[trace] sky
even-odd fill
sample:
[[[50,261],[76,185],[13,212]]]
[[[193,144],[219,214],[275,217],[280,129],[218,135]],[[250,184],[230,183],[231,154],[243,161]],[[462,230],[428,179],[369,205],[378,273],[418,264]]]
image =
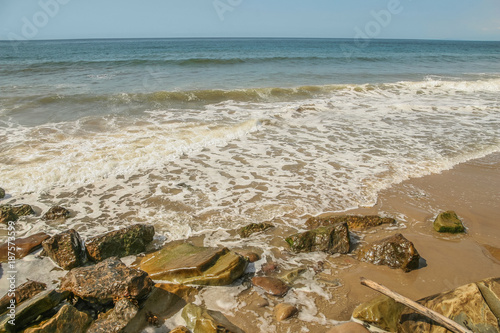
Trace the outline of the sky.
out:
[[[0,0],[0,40],[73,39],[100,38],[154,38],[199,37],[293,37],[328,38],[379,38],[424,39],[485,40],[500,41],[500,0],[308,0],[88,0]]]

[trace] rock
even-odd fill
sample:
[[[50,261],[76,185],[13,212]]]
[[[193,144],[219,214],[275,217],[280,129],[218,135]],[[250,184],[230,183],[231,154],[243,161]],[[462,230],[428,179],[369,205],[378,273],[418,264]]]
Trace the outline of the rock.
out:
[[[252,252],[241,251],[238,251],[238,254],[244,257],[248,262],[252,263],[257,261],[260,260],[260,256],[256,253]]]
[[[36,250],[41,247],[42,242],[50,237],[50,236],[43,232],[23,238],[15,238],[15,258],[19,259],[23,258],[32,252]],[[0,262],[6,262],[8,259],[8,253],[9,243],[7,242],[0,245]]]
[[[420,256],[414,246],[413,243],[408,240],[401,234],[397,234],[365,246],[360,249],[358,253],[357,258],[362,261],[372,263],[378,265],[385,265],[391,268],[400,268],[404,271],[407,272],[418,268]]]
[[[99,317],[89,328],[86,333],[115,333],[122,332],[129,322],[137,315],[138,311],[138,306],[132,303],[128,298],[122,298],[116,302],[115,307]]]
[[[281,303],[281,304],[276,305],[274,309],[274,315],[276,319],[276,320],[280,322],[289,318],[293,316],[298,313],[298,309],[294,306],[290,304],[285,303]]]
[[[295,234],[286,238],[286,241],[294,252],[305,252],[322,251],[330,254],[339,253],[345,254],[349,252],[350,248],[350,244],[349,233],[347,223],[339,223],[332,226],[325,227],[321,227],[303,233]]]
[[[175,295],[186,302],[187,303],[194,302],[196,297],[199,293],[199,289],[189,286],[177,284],[164,283],[160,283],[155,285],[155,287],[163,290]]]
[[[351,322],[336,326],[327,331],[326,333],[371,333],[365,327],[357,323]]]
[[[485,301],[488,305],[490,309],[496,317],[500,320],[500,278],[491,278],[476,283],[481,292],[482,295]]]
[[[255,233],[262,232],[270,228],[274,228],[273,224],[267,223],[252,223],[242,228],[238,231],[239,235],[243,238],[246,238]]]
[[[172,331],[171,329],[170,333],[190,333],[189,329],[184,326],[179,326],[175,327]]]
[[[354,309],[352,316],[353,318],[377,327],[388,332],[397,332],[397,326],[401,313],[405,308],[405,306],[384,295],[381,295],[367,302],[361,304]]]
[[[457,215],[454,211],[445,211],[447,212],[440,213],[435,220],[433,224],[435,230],[442,233],[462,233],[466,231],[461,221]]]
[[[185,305],[182,311],[182,317],[186,322],[188,328],[192,331],[198,333],[217,333],[221,332],[230,333],[245,333],[240,329],[224,317],[222,313],[205,309],[192,303]]]
[[[218,286],[231,284],[235,280],[243,274],[247,265],[247,261],[241,256],[225,248],[215,248],[197,247],[187,243],[173,243],[153,253],[146,255],[141,261],[140,268],[145,271],[156,280],[168,281],[173,283],[184,284],[207,285]]]
[[[70,211],[63,207],[59,206],[52,206],[42,217],[42,219],[47,220],[57,220],[62,219],[64,220],[70,216]]]
[[[474,332],[499,332],[500,328],[497,319],[486,303],[476,283],[472,283],[457,288],[449,292],[444,293],[431,296],[418,301],[422,305],[443,315],[451,319]],[[415,332],[444,333],[448,331],[445,328],[438,324],[408,308],[402,312],[398,328],[398,332],[404,333]]]
[[[47,288],[46,284],[34,281],[28,281],[15,288],[14,299],[15,297],[15,304],[18,305],[24,301],[33,297]],[[12,296],[11,298],[8,293],[0,299],[0,314],[7,312],[7,308],[11,303]]]
[[[38,326],[29,328],[24,331],[24,333],[58,333],[62,332],[81,333],[85,333],[87,329],[92,321],[92,318],[84,312],[81,312],[71,305],[65,303],[53,318]]]
[[[112,257],[92,266],[76,268],[67,273],[61,283],[61,289],[69,291],[88,302],[99,304],[109,304],[115,299],[127,297],[132,299],[139,300],[143,298],[150,292],[153,285],[151,278],[144,272],[140,270],[129,268],[116,257]]]
[[[81,266],[85,261],[85,254],[81,239],[78,233],[73,229],[63,232],[43,241],[42,244],[44,250],[49,257],[62,268],[66,270]]]
[[[307,269],[305,268],[299,268],[287,273],[282,276],[281,277],[282,280],[289,284],[293,284],[300,276],[301,275],[307,271]]]
[[[290,287],[280,279],[272,277],[252,277],[252,285],[259,287],[269,294],[276,296],[282,297],[289,291]]]
[[[261,266],[261,271],[266,274],[278,271],[279,269],[278,264],[274,262],[270,262],[265,264]]]
[[[28,326],[40,315],[55,307],[69,296],[69,292],[59,292],[55,290],[47,290],[38,294],[16,307],[15,312],[15,327],[8,323],[11,318],[8,313],[4,314],[0,319],[0,332],[4,331],[9,332],[16,332],[23,328]]]
[[[352,215],[342,215],[338,216],[318,217],[311,217],[306,221],[306,225],[309,229],[313,229],[324,226],[330,226],[339,223],[347,223],[349,230],[366,230],[372,227],[378,226],[384,224],[395,224],[396,220],[392,218],[384,218],[379,216],[373,215],[364,216]]]
[[[5,196],[5,190],[2,188],[0,188],[0,199],[3,199]]]
[[[153,239],[155,231],[153,226],[137,224],[129,227],[107,233],[103,235],[97,236],[86,241],[86,248],[89,259],[98,262],[110,257],[124,257],[130,255],[137,254],[145,251],[147,246]]]
[[[21,204],[23,205],[1,205],[0,208],[0,223],[6,223],[10,221],[16,221],[19,217],[24,216],[30,215],[35,213],[31,206],[26,204]]]

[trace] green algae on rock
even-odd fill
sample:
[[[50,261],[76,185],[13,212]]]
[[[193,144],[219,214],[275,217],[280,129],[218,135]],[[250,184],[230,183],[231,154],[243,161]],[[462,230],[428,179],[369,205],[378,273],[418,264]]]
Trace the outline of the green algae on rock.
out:
[[[313,217],[309,218],[306,222],[306,226],[310,229],[314,229],[323,226],[330,226],[339,223],[347,223],[350,230],[366,230],[372,227],[378,226],[384,224],[395,224],[396,220],[392,218],[385,217],[381,217],[376,215],[368,215],[364,216],[360,215],[333,215],[335,216],[317,217]]]
[[[238,230],[239,235],[243,238],[247,238],[251,235],[255,233],[262,232],[268,229],[273,228],[275,226],[269,223],[252,223]]]
[[[173,243],[153,253],[146,255],[141,261],[140,268],[148,273],[153,279],[182,284],[209,285],[216,286],[226,285],[230,284],[244,273],[248,262],[241,256],[226,248],[219,248],[197,247],[188,243]]]
[[[352,316],[353,318],[375,326],[389,332],[397,332],[397,326],[401,313],[405,308],[405,306],[384,295],[381,295],[367,302],[361,304],[354,309]]]
[[[439,232],[444,233],[461,233],[465,232],[465,228],[462,222],[454,211],[447,211],[439,214],[436,218],[433,224],[434,229]]]
[[[330,254],[339,253],[345,254],[350,252],[350,243],[348,225],[345,223],[340,223],[330,226],[321,227],[301,233],[295,234],[290,236],[285,239],[290,246],[291,250],[295,252],[307,252],[322,251]]]

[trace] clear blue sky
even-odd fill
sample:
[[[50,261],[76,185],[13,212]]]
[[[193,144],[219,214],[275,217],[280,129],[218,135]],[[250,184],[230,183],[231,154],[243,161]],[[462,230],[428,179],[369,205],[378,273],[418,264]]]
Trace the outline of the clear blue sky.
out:
[[[477,40],[500,40],[500,0],[308,0],[105,0],[0,0],[0,39],[62,39],[85,38],[137,38],[172,37],[308,37],[355,38],[358,33],[367,33],[373,38],[448,39]]]

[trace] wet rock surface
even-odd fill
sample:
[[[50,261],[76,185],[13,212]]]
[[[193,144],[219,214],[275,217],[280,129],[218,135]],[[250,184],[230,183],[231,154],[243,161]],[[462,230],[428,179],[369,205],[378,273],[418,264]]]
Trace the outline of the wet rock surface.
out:
[[[472,283],[460,287],[448,292],[436,295],[430,296],[418,301],[422,305],[443,315],[453,320],[459,324],[475,332],[479,332],[483,333],[500,331],[498,320],[488,306],[483,297],[477,283]],[[415,332],[444,333],[448,331],[445,328],[429,319],[407,308],[402,312],[398,328],[398,332],[405,333]]]
[[[433,226],[436,231],[443,233],[461,233],[465,232],[465,228],[462,222],[454,211],[447,211],[439,214],[433,223]]]
[[[124,264],[116,257],[112,257],[92,266],[76,268],[67,273],[61,283],[61,289],[69,291],[75,295],[91,303],[102,304],[108,304],[119,298],[129,298],[139,300],[146,296],[151,290],[153,283],[146,272],[128,267]]]
[[[2,188],[0,188],[0,199],[3,199],[5,196],[5,190]]]
[[[243,238],[247,238],[251,236],[252,234],[265,231],[268,229],[273,228],[275,226],[269,223],[252,223],[238,230],[239,235]]]
[[[397,326],[401,313],[405,308],[405,306],[384,295],[381,295],[365,303],[363,303],[354,309],[352,316],[353,318],[378,327],[389,332],[397,332]]]
[[[491,278],[478,282],[477,281],[477,285],[480,290],[483,297],[485,301],[488,305],[490,309],[500,322],[500,278]]]
[[[298,309],[294,306],[290,304],[285,303],[281,303],[277,305],[276,305],[274,309],[274,315],[277,321],[282,321],[290,318],[298,313]]]
[[[14,293],[15,303],[17,305],[33,297],[43,291],[47,289],[47,285],[45,283],[41,283],[36,281],[27,281],[16,288]],[[9,295],[9,293],[5,294],[0,300],[0,314],[4,314],[7,310],[7,306],[9,306],[12,298]]]
[[[350,248],[349,229],[346,222],[340,223],[330,226],[321,227],[305,232],[292,235],[286,238],[286,242],[290,245],[291,250],[295,252],[307,252],[322,251],[330,254],[339,253],[345,254],[349,252]]]
[[[16,221],[19,217],[24,216],[31,215],[35,213],[31,206],[27,204],[22,204],[20,205],[1,205],[0,208],[0,223],[6,223],[10,221]]]
[[[136,305],[127,298],[122,298],[116,302],[115,307],[104,314],[103,314],[94,322],[92,324],[87,331],[87,333],[112,333],[123,332],[125,328],[128,324],[137,314],[139,309],[137,305]]]
[[[182,317],[186,322],[188,328],[193,332],[206,333],[217,333],[221,332],[230,333],[243,333],[245,332],[230,322],[222,313],[205,309],[192,303],[185,305],[182,311]]]
[[[12,318],[5,313],[0,319],[0,331],[5,331],[9,332],[16,331],[28,326],[40,315],[54,308],[69,296],[69,292],[52,290],[46,290],[25,301],[20,305],[16,307],[15,322],[15,327],[7,322]]]
[[[381,217],[376,215],[368,215],[364,216],[358,215],[341,215],[339,216],[315,217],[310,218],[306,221],[306,225],[309,229],[313,229],[324,226],[330,226],[339,223],[347,223],[349,230],[366,230],[370,228],[384,224],[395,224],[396,220],[392,218],[385,217]]]
[[[65,303],[54,317],[45,322],[35,327],[31,327],[25,330],[24,333],[60,333],[64,332],[73,333],[85,333],[92,321],[92,318],[84,312],[79,311],[71,305]]]
[[[290,288],[286,283],[281,280],[277,278],[271,277],[261,277],[257,276],[252,278],[252,284],[257,287],[261,288],[263,290],[268,294],[281,297],[285,295],[290,289]]]
[[[225,248],[217,248],[197,247],[187,243],[174,243],[167,246],[156,252],[146,255],[141,261],[140,268],[148,273],[153,279],[183,284],[210,285],[225,285],[230,284],[243,274],[247,265],[247,261],[241,256]]]
[[[63,269],[68,270],[83,265],[85,261],[85,254],[81,239],[78,233],[73,229],[63,232],[43,241],[42,245],[46,254]]]
[[[35,251],[41,247],[42,242],[51,237],[45,233],[41,232],[24,238],[16,238],[14,243],[15,245],[15,258],[20,259]],[[9,253],[14,251],[8,251],[10,246],[12,249],[12,241],[9,247],[8,241],[0,245],[0,262],[6,262],[8,259]]]
[[[394,235],[364,246],[360,249],[356,257],[361,261],[372,263],[378,265],[385,265],[394,268],[401,268],[403,271],[408,272],[418,268],[419,264],[420,256],[414,245],[401,234]]]
[[[371,332],[364,327],[364,326],[357,323],[351,322],[336,326],[327,331],[326,333],[369,333]]]
[[[107,233],[103,235],[97,236],[86,241],[86,249],[90,260],[98,262],[110,257],[124,257],[130,255],[137,254],[145,251],[147,246],[153,239],[155,233],[153,225],[141,225],[137,224],[132,226]]]
[[[55,220],[64,220],[70,216],[70,211],[63,207],[59,206],[52,206],[42,217],[42,219],[50,221]]]

